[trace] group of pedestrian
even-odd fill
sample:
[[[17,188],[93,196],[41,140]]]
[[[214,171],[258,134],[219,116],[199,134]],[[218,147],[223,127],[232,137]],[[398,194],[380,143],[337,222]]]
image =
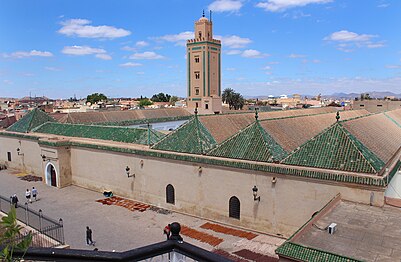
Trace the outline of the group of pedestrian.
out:
[[[26,189],[25,195],[27,202],[32,203],[32,199],[35,199],[33,200],[37,201],[38,191],[35,187],[32,187],[32,190]],[[11,204],[15,206],[17,209],[19,200],[16,194],[14,194],[10,197],[11,201]]]

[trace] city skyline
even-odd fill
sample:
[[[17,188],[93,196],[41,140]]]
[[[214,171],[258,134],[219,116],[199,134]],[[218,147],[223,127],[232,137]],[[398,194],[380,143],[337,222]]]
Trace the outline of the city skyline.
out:
[[[95,92],[100,92],[112,97],[138,97],[161,92],[186,97],[186,74],[185,41],[193,37],[193,23],[201,17],[203,9],[208,17],[211,9],[215,38],[222,40],[222,88],[232,88],[246,96],[267,95],[279,95],[283,93],[321,94],[379,91],[401,92],[401,42],[399,28],[401,3],[396,1],[349,1],[327,0],[292,0],[239,1],[220,0],[192,2],[181,1],[167,2],[128,1],[110,2],[85,1],[78,5],[65,1],[38,1],[34,2],[4,1],[0,2],[0,33],[3,37],[0,43],[0,96],[17,97],[32,95],[55,98],[82,97]]]

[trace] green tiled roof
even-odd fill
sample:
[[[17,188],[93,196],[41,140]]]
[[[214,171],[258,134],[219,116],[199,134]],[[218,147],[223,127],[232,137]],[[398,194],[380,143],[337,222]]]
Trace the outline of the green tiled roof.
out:
[[[231,137],[209,152],[208,155],[220,157],[251,160],[255,161],[268,162],[279,161],[287,156],[287,152],[260,126],[259,120]]]
[[[199,120],[197,116],[195,117],[167,136],[159,142],[152,147],[152,148],[160,150],[173,151],[178,152],[198,154],[203,154],[205,153],[216,144],[216,141],[207,129]]]
[[[12,125],[7,129],[9,131],[27,133],[33,129],[47,122],[56,122],[56,120],[51,117],[47,114],[41,110],[37,108],[35,108],[18,121]]]
[[[338,123],[336,123],[315,137],[308,141],[288,156],[282,163],[287,164],[332,169],[355,172],[372,173],[376,173],[384,166],[384,162],[375,155],[358,140],[354,137]]]
[[[298,244],[290,242],[286,242],[274,251],[280,256],[290,258],[297,261],[301,261],[328,262],[356,262],[361,261],[355,259],[343,256],[329,252],[313,248],[308,247]]]
[[[50,123],[46,123],[31,131],[43,133],[74,137],[92,138],[95,139],[108,140],[128,143],[143,144],[147,145],[150,139],[150,144],[153,144],[159,141],[164,135],[158,131],[139,128],[112,127],[106,126],[84,125],[72,124]]]

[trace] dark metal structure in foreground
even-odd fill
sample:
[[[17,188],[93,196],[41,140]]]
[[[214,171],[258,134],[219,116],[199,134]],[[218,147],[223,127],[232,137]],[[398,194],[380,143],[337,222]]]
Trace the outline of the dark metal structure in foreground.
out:
[[[90,251],[86,250],[67,249],[45,248],[29,248],[24,257],[25,260],[34,261],[161,261],[190,262],[194,261],[217,262],[227,262],[231,260],[182,241],[170,240],[135,249],[123,252]],[[16,257],[23,254],[15,253]]]

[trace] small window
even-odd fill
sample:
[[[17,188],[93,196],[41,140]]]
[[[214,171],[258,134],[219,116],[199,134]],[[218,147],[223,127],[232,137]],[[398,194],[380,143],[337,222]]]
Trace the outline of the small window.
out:
[[[195,95],[199,95],[199,88],[195,88]]]
[[[237,219],[240,219],[240,202],[238,198],[234,196],[232,196],[229,201],[229,217]]]
[[[197,101],[196,104],[196,108],[200,107],[199,106]]]
[[[195,79],[200,79],[200,72],[198,71],[193,72],[195,73]]]
[[[195,56],[195,63],[199,63],[200,61],[199,56]]]
[[[7,152],[7,157],[8,161],[12,161],[11,154],[11,152]]]
[[[382,107],[382,105],[377,105],[377,107]]]
[[[202,32],[200,31],[198,32],[199,38],[202,38]]]
[[[175,204],[175,192],[174,188],[170,183],[168,186],[167,184],[166,191],[166,202],[170,204]]]
[[[208,109],[208,104],[205,104],[205,109]]]
[[[361,104],[360,107],[364,107],[364,104]]]

